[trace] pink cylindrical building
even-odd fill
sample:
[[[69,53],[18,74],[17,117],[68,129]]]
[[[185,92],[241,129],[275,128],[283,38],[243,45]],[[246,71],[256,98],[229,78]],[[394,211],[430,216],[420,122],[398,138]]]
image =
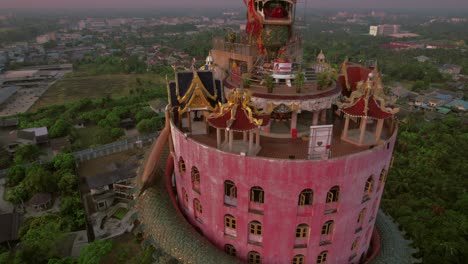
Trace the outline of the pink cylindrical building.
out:
[[[173,181],[181,211],[193,226],[217,247],[229,254],[249,263],[358,263],[366,260],[387,172],[390,166],[397,132],[394,115],[398,110],[389,104],[376,67],[366,67],[348,62],[343,63],[340,76],[336,80],[334,70],[326,63],[324,54],[320,52],[316,64],[307,68],[302,62],[301,38],[293,33],[295,0],[248,0],[247,32],[246,43],[239,42],[233,34],[229,40],[215,39],[207,64],[198,70],[192,64],[192,71],[176,72],[174,81],[168,82],[171,146],[175,169]],[[273,38],[283,35],[285,39]]]

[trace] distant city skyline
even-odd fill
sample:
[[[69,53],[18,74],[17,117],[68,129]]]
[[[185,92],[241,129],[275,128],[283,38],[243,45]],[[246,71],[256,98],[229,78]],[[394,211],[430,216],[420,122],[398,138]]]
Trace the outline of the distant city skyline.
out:
[[[184,7],[205,7],[209,6],[218,8],[223,7],[230,8],[243,6],[243,0],[174,0],[170,1],[160,0],[81,0],[78,1],[74,0],[2,0],[0,3],[0,9],[15,8],[73,8],[153,8],[163,7],[165,8]],[[307,0],[307,6],[311,8],[380,8],[419,8],[423,9],[436,8],[449,8],[468,9],[468,0],[373,0]]]

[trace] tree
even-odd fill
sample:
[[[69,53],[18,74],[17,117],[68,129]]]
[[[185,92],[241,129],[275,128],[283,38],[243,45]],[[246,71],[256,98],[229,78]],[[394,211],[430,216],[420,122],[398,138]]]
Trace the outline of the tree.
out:
[[[428,88],[428,83],[425,83],[425,82],[421,80],[416,80],[412,87],[413,92],[414,91],[417,92],[424,90]]]
[[[110,134],[113,139],[117,139],[125,135],[125,131],[121,128],[113,128],[110,130]]]
[[[317,78],[318,80],[317,85],[318,83],[319,88],[325,88],[331,86],[337,79],[337,74],[335,70],[334,69],[330,69],[332,70],[322,72],[318,74]]]
[[[56,121],[55,121],[54,125],[50,127],[49,132],[50,137],[53,138],[61,137],[67,135],[71,127],[71,124],[65,121],[65,120],[61,118]]]
[[[54,157],[52,161],[54,167],[57,171],[64,172],[69,172],[74,173],[76,165],[74,156],[70,153],[60,153]]]
[[[63,198],[60,204],[60,213],[70,230],[77,230],[84,227],[86,222],[84,209],[83,209],[80,197],[76,193],[75,195],[62,197]]]
[[[95,240],[87,245],[81,249],[80,254],[78,258],[78,264],[99,264],[102,258],[108,254],[112,249],[113,246],[112,241],[108,240]]]
[[[61,175],[59,180],[58,183],[58,188],[62,194],[71,194],[77,190],[78,183],[77,176],[72,174],[68,172],[67,172],[62,175]]]
[[[57,188],[57,183],[54,178],[52,173],[48,171],[43,167],[39,165],[34,165],[27,169],[26,178],[22,181],[27,191],[31,193],[48,192],[54,192]]]
[[[58,251],[57,250],[64,237],[67,230],[62,230],[60,222],[60,218],[54,215],[47,214],[39,217],[32,218],[29,223],[24,226],[21,237],[22,253],[19,257],[26,263],[45,263],[50,258],[57,255]]]
[[[17,164],[9,168],[8,173],[8,178],[7,178],[9,187],[10,186],[14,186],[17,185],[24,179],[26,175],[25,172],[25,168],[21,165]]]
[[[27,201],[29,197],[29,193],[23,184],[20,184],[7,190],[5,198],[8,201],[16,205],[23,204]]]
[[[16,150],[14,159],[15,163],[19,163],[30,162],[35,161],[41,154],[41,152],[38,146],[31,144],[27,144],[23,145],[20,145]]]

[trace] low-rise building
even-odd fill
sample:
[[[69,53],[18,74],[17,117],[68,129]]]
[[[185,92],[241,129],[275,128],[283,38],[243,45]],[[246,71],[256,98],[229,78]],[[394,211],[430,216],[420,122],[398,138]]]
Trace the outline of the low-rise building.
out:
[[[40,127],[38,128],[30,128],[17,131],[16,143],[17,142],[21,144],[48,144],[49,142],[48,131],[47,127]]]

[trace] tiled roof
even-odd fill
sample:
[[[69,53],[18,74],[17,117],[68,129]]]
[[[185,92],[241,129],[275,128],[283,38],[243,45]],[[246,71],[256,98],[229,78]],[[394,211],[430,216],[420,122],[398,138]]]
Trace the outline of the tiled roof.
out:
[[[348,107],[341,108],[342,111],[351,116],[362,117],[367,117],[377,119],[385,119],[393,116],[393,113],[386,112],[382,108],[376,101],[373,95],[368,98],[367,109],[366,106],[366,95],[364,95],[357,100],[356,100],[354,104]]]

